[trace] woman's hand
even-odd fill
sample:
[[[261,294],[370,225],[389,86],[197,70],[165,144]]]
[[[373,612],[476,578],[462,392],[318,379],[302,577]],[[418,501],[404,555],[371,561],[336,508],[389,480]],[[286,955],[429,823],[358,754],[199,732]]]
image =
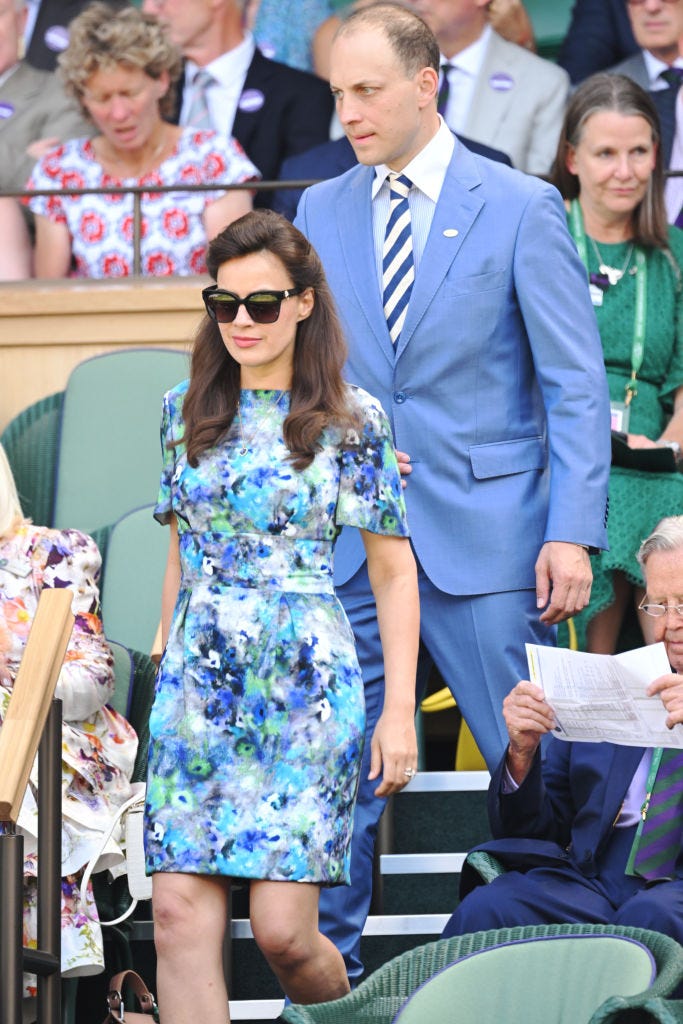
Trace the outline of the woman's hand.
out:
[[[648,449],[660,447],[659,443],[650,439],[646,436],[641,434],[635,434],[627,433],[627,442],[630,448],[637,449]]]
[[[368,778],[372,780],[382,775],[382,781],[375,790],[375,796],[386,797],[402,789],[410,782],[417,769],[417,741],[414,720],[414,709],[408,708],[402,712],[390,710],[384,710],[376,725],[371,742],[371,764]]]
[[[404,489],[407,485],[407,479],[405,479],[412,471],[412,467],[410,463],[410,455],[397,449],[396,448],[395,453],[398,462],[399,470],[402,478],[401,483]]]

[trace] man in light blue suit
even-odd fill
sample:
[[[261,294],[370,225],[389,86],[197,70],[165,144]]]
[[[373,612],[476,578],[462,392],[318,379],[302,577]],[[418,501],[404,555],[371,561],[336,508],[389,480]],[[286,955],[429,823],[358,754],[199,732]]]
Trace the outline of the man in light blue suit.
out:
[[[331,84],[340,120],[362,166],[304,192],[296,222],[321,255],[351,347],[346,376],[380,398],[391,419],[397,448],[410,456],[406,495],[413,545],[419,563],[423,654],[434,661],[454,694],[489,765],[496,765],[506,745],[506,734],[500,710],[504,696],[524,673],[524,642],[554,643],[554,625],[588,603],[591,575],[587,548],[604,546],[610,445],[608,397],[601,348],[583,269],[566,228],[565,212],[557,192],[537,179],[471,154],[454,138],[436,111],[439,48],[430,30],[415,14],[392,3],[358,9],[343,23],[333,44]],[[368,782],[369,742],[354,827],[351,888],[326,891],[321,898],[321,928],[343,950],[352,979],[360,973],[359,938],[369,909],[373,844],[383,802],[374,796],[376,781]],[[336,581],[356,636],[365,679],[369,736],[382,706],[382,657],[372,597],[358,537],[345,529],[336,550]],[[389,205],[389,170],[408,176],[415,278],[400,336],[393,346],[382,306],[382,256]]]

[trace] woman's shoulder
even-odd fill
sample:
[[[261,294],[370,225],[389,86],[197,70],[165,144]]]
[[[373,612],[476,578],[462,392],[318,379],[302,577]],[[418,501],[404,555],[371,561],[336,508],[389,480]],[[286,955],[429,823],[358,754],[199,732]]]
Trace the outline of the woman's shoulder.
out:
[[[683,268],[683,230],[671,224],[668,229],[668,237],[669,247],[678,264]]]
[[[167,404],[172,405],[180,405],[188,390],[190,383],[189,377],[170,389],[166,392],[164,397]]]
[[[347,382],[346,387],[349,405],[363,413],[384,413],[385,411],[377,398],[364,389],[356,385],[351,384]]]
[[[95,542],[91,536],[75,528],[61,529],[37,525],[28,520],[21,523],[14,532],[4,543],[12,549],[16,558],[22,556],[27,559],[43,558],[55,561],[55,552],[65,558],[71,558],[81,552],[88,552],[91,556],[96,553],[99,559],[99,551]]]
[[[62,178],[66,174],[83,174],[89,171],[100,174],[101,169],[95,158],[91,139],[87,137],[79,137],[63,141],[53,149],[49,150],[36,164],[32,172],[32,178],[39,177],[45,177],[49,179]]]

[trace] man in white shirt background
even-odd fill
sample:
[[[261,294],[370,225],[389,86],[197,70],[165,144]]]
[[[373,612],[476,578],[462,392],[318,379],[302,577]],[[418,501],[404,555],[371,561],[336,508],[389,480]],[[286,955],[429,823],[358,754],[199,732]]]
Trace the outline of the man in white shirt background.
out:
[[[413,0],[409,5],[425,20],[436,36],[442,54],[439,101],[439,110],[450,128],[476,141],[496,148],[508,154],[516,168],[534,174],[548,174],[552,165],[569,88],[569,78],[562,69],[525,49],[504,39],[489,26],[487,18],[488,0]]]

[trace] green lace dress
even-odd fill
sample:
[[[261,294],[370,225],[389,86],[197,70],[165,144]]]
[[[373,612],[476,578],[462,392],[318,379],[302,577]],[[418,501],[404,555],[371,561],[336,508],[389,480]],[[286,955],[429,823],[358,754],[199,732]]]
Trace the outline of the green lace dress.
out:
[[[643,586],[643,578],[635,556],[641,542],[663,517],[683,513],[683,475],[676,473],[655,473],[629,470],[613,466],[610,473],[608,534],[610,549],[591,557],[594,579],[590,604],[575,620],[580,639],[584,637],[586,625],[593,616],[610,605],[613,600],[613,572],[618,569],[634,585]],[[650,250],[647,256],[647,322],[644,358],[637,382],[637,394],[631,402],[629,432],[658,439],[671,415],[675,393],[683,382],[683,270],[679,279],[669,258],[662,250]],[[619,282],[605,291],[602,305],[595,308],[603,348],[611,400],[624,402],[626,382],[630,379],[636,287],[636,276],[627,272]],[[604,261],[613,267],[621,267],[626,259],[628,246],[624,243],[609,245],[600,243],[599,248]],[[669,228],[669,245],[674,262],[683,268],[683,230]],[[589,241],[588,246],[589,272],[598,272],[598,260]]]

